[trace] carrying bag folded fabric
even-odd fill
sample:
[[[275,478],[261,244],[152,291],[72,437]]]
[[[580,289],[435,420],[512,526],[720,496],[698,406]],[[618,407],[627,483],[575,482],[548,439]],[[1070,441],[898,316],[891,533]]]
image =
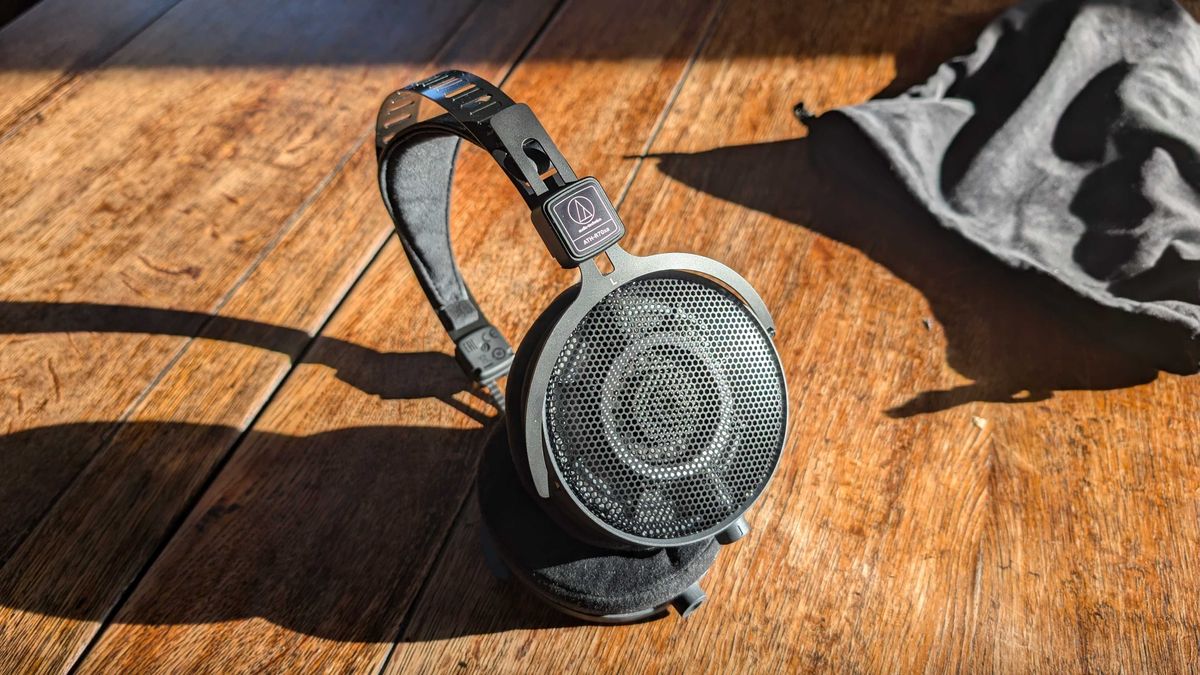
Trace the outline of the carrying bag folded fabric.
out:
[[[837,158],[837,150],[822,128],[845,127],[846,121],[868,138],[892,173],[935,220],[1010,266],[1046,274],[1070,289],[1077,298],[1101,305],[1171,329],[1142,351],[1161,368],[1192,373],[1200,367],[1200,30],[1187,12],[1171,0],[1055,0],[1020,4],[999,16],[980,34],[974,52],[945,62],[930,79],[897,97],[839,109],[810,121],[811,137],[823,156]],[[840,161],[841,171],[855,170]]]

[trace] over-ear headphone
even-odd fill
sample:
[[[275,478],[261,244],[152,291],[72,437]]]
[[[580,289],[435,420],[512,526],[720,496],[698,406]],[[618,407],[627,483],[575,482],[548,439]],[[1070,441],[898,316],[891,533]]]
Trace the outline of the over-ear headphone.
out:
[[[596,621],[632,621],[659,614],[673,604],[684,616],[705,600],[697,582],[714,561],[716,550],[749,532],[744,513],[767,487],[784,447],[788,413],[786,380],[774,343],[775,326],[761,298],[746,280],[720,262],[688,253],[633,256],[618,246],[626,228],[596,178],[578,178],[529,108],[480,78],[461,71],[446,71],[390,94],[377,117],[376,146],[382,195],[418,280],[456,346],[456,361],[506,415],[506,429],[493,433],[481,464],[478,486],[488,556],[500,576],[511,576],[562,611]],[[563,267],[580,269],[580,282],[562,293],[534,322],[516,354],[479,308],[454,261],[449,238],[449,197],[456,152],[462,138],[488,151],[521,193],[545,245]],[[426,120],[419,112],[427,100],[445,111]],[[595,261],[606,254],[613,268],[605,274]],[[496,381],[507,374],[507,405]]]

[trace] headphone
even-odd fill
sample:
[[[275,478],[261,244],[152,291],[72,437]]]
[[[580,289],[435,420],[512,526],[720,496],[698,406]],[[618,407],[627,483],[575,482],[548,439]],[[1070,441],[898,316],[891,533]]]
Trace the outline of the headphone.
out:
[[[698,582],[713,563],[718,549],[749,533],[744,514],[768,485],[785,445],[788,413],[786,380],[774,343],[775,325],[760,296],[742,276],[715,260],[683,252],[636,257],[618,246],[626,227],[597,179],[577,176],[530,109],[475,75],[450,69],[399,90],[385,98],[376,121],[376,148],[382,197],[421,286],[453,342],[457,362],[503,414],[505,423],[488,439],[477,482],[486,560],[498,577],[516,580],[537,596],[567,614],[597,622],[629,622],[660,616],[671,606],[685,617],[707,599]],[[562,292],[534,322],[516,352],[480,310],[454,259],[449,238],[449,200],[457,148],[464,139],[490,153],[524,199],[542,241],[562,267],[579,269],[580,282]],[[420,113],[424,103],[436,103],[442,113],[424,120]],[[605,254],[613,269],[604,273],[595,261]],[[497,382],[507,374],[507,401]]]

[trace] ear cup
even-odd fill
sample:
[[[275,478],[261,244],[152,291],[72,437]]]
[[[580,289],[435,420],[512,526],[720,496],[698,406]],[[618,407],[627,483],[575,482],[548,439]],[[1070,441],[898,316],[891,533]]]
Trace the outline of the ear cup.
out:
[[[538,502],[577,537],[607,548],[651,548],[676,547],[716,536],[723,542],[733,542],[749,531],[744,515],[770,482],[785,445],[787,423],[786,380],[770,333],[749,305],[718,281],[689,271],[668,268],[637,275],[626,262],[627,278],[582,285],[580,298],[560,316],[571,320],[549,332],[524,374],[526,382],[522,410],[525,423],[542,425],[549,499]],[[540,469],[544,463],[536,456],[530,464]]]
[[[618,624],[661,616],[672,605],[685,617],[705,600],[697,582],[714,563],[719,546],[712,538],[677,548],[623,551],[599,548],[574,539],[537,506],[533,498],[520,487],[508,447],[506,430],[500,427],[491,434],[479,469],[478,492],[486,543],[515,579],[539,598],[567,614],[592,621]]]
[[[580,286],[576,284],[560,294],[537,318],[518,347],[509,373],[506,390],[507,408],[507,437],[512,459],[520,483],[530,495],[535,494],[528,468],[524,437],[525,402],[531,368],[546,338],[566,309],[577,296]]]

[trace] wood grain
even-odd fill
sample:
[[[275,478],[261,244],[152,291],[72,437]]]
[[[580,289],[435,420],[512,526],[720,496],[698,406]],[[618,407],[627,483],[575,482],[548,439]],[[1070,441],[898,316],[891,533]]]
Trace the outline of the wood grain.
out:
[[[6,671],[37,667],[50,672],[70,665],[193,501],[215,467],[268,398],[307,343],[378,250],[392,228],[377,208],[377,187],[362,178],[373,173],[374,155],[366,143],[370,114],[365,114],[345,149],[360,146],[340,173],[319,192],[290,229],[224,302],[218,316],[170,364],[111,439],[97,441],[99,449],[39,525],[0,570],[0,633],[6,637],[0,663]],[[69,329],[72,321],[109,333],[62,339],[68,345],[91,337],[131,341],[148,339],[126,333],[153,332],[185,336],[197,331],[205,314],[162,308],[117,305],[115,309],[84,303],[66,308],[53,304],[34,312],[27,322],[52,321]],[[454,63],[498,79],[538,28],[536,22],[493,31],[486,49],[458,34],[441,47],[443,61],[421,66],[379,67],[376,76],[411,80],[426,70]],[[24,456],[49,464],[63,461],[75,438],[101,438],[110,425],[99,422],[39,426],[8,434],[0,443],[7,466],[20,467]],[[552,4],[539,0],[518,0],[469,14],[465,28],[479,30],[494,24],[499,13],[516,10],[531,18],[546,17]],[[374,358],[373,367],[390,367],[390,357],[341,342],[323,361],[330,367],[345,371],[347,362]],[[33,488],[46,495],[63,483],[59,477],[18,472],[4,477],[18,487],[36,478]],[[72,390],[65,378],[61,385],[68,396],[81,394],[85,381]],[[371,378],[346,378],[355,386],[371,389]],[[6,525],[20,514],[7,513]],[[119,370],[121,364],[98,364]]]
[[[1094,338],[1040,297],[1047,289],[1006,270],[901,205],[877,203],[856,184],[825,173],[790,109],[799,100],[818,112],[910,83],[968,45],[1001,1],[820,3],[754,1],[566,3],[504,87],[531,106],[581,174],[596,174],[620,202],[635,253],[686,249],[721,259],[745,274],[774,310],[792,394],[792,436],[776,481],[751,513],[752,536],[723,552],[705,582],[711,602],[691,619],[616,628],[570,623],[485,573],[470,483],[490,410],[465,392],[440,331],[377,204],[371,154],[357,145],[379,95],[428,67],[410,53],[499,75],[533,28],[515,17],[542,14],[449,4],[399,9],[421,25],[325,3],[319,30],[304,10],[277,24],[252,10],[242,33],[223,25],[231,13],[185,0],[112,59],[113,68],[82,75],[3,143],[0,238],[2,300],[95,303],[88,334],[64,333],[56,313],[0,319],[6,398],[0,495],[0,550],[40,522],[0,572],[0,667],[63,670],[96,638],[78,665],[82,672],[240,671],[497,672],[1191,672],[1200,661],[1200,451],[1199,380],[1158,374]],[[518,200],[485,156],[465,152],[456,181],[454,242],[468,280],[494,320],[514,339],[573,275],[553,267]],[[98,142],[97,156],[71,163],[72,116],[97,105],[101,122],[81,122]],[[380,22],[413,39],[399,56],[357,39]],[[465,16],[504,35],[492,52],[450,27]],[[205,131],[159,116],[182,96]],[[302,113],[290,136],[275,128],[290,105]],[[148,128],[158,137],[191,133],[159,146],[138,140]],[[210,49],[189,31],[217,31]],[[286,47],[297,29],[314,47]],[[231,180],[238,204],[221,204]],[[70,180],[45,179],[68,165]]]
[[[42,121],[22,126],[0,144],[0,210],[6,214],[0,225],[0,300],[107,303],[191,310],[203,315],[218,310],[291,225],[367,130],[366,119],[389,78],[421,70],[407,64],[431,60],[476,3],[465,1],[406,6],[383,31],[378,23],[392,3],[358,5],[338,21],[323,21],[320,2],[281,15],[263,4],[248,12],[239,4],[185,3],[155,22],[105,63],[41,109]],[[6,372],[0,424],[7,433],[81,420],[117,421],[126,417],[188,342],[174,335],[52,333],[0,336],[0,362]],[[108,434],[69,437],[47,446],[17,448],[5,456],[13,469],[0,475],[0,506],[7,515],[0,530],[0,555],[6,555],[100,447]],[[291,39],[273,49],[287,56],[286,47],[302,40],[307,60],[339,53],[371,34],[381,64],[334,69],[316,67],[188,68],[186,60],[217,63],[243,52],[246,60],[267,58],[281,34]],[[166,72],[130,66],[167,55],[183,61]],[[195,319],[180,333],[194,336],[204,323]],[[205,35],[203,44],[194,44],[193,34]]]
[[[792,393],[793,424],[787,457],[766,498],[751,512],[752,536],[722,553],[706,581],[711,603],[690,620],[620,628],[580,626],[554,630],[546,612],[482,575],[475,520],[465,516],[390,662],[388,672],[464,671],[725,672],[1031,672],[1188,672],[1197,662],[1197,508],[1196,380],[1148,374],[1037,303],[998,265],[920,222],[914,228],[896,213],[857,207],[865,197],[822,182],[789,111],[799,99],[818,110],[862,100],[888,85],[897,70],[889,49],[938,37],[953,54],[971,40],[973,17],[997,9],[992,3],[955,3],[950,7],[862,2],[860,10],[796,12],[791,2],[730,2],[654,143],[658,170],[640,173],[622,207],[634,251],[694,250],[726,260],[752,281],[775,311]],[[741,58],[738,43],[801,40],[794,59]],[[931,48],[917,73],[948,55]],[[810,56],[844,51],[846,41],[859,46],[860,55]]]
[[[66,0],[41,0],[0,30],[0,90],[5,93],[0,99],[0,136],[32,113],[48,99],[70,84],[80,73],[100,64],[135,35],[176,4],[179,0],[99,0],[83,3]]]
[[[396,241],[388,244],[256,423],[248,437],[81,664],[80,672],[162,671],[369,670],[381,665],[471,486],[487,420],[485,405],[444,387],[455,379],[448,342],[423,298]],[[637,1],[614,7],[580,3],[565,7],[508,82],[505,90],[542,110],[557,141],[579,169],[597,173],[609,185],[621,185],[637,163],[626,156],[640,153],[710,16],[673,3]],[[456,179],[459,198],[454,207],[457,250],[469,279],[476,280],[499,267],[503,273],[479,292],[493,319],[518,335],[528,318],[525,305],[501,302],[504,297],[551,293],[568,276],[544,255],[521,202],[484,154],[465,152]],[[635,66],[589,63],[590,50],[640,42],[665,33],[661,56]],[[396,355],[390,360],[345,359],[335,372],[326,365],[339,344],[354,344],[370,352]],[[588,123],[573,123],[570,110],[589,109]],[[367,391],[350,387],[346,380],[375,380]],[[361,204],[362,213],[379,214],[379,204]],[[374,187],[370,170],[358,179]],[[597,129],[594,116],[610,125]]]

